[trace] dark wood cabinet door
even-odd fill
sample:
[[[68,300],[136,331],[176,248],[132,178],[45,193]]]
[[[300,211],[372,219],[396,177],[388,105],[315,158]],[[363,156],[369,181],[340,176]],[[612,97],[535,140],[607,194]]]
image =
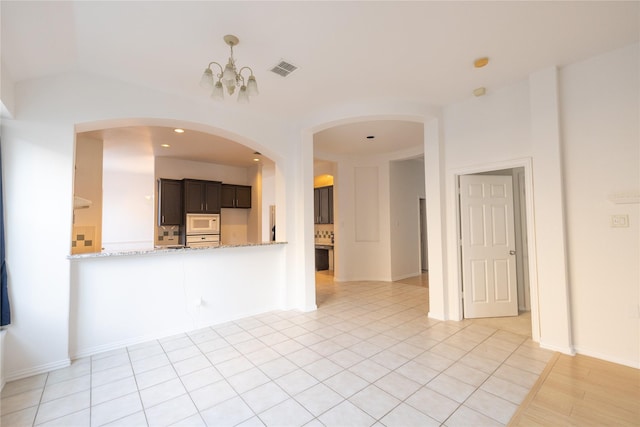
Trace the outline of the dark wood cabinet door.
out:
[[[181,180],[159,179],[158,198],[159,196],[158,223],[161,226],[176,225],[182,225],[184,218],[182,206],[183,198],[183,185]]]
[[[330,210],[329,199],[329,187],[323,187],[319,188],[320,196],[320,224],[329,224],[329,214]]]
[[[328,223],[332,224],[334,223],[333,216],[333,186],[329,186],[331,187],[328,187]]]
[[[315,248],[315,271],[324,271],[329,269],[329,258],[327,249],[321,249]]]
[[[236,185],[230,184],[222,184],[221,195],[221,208],[244,208],[246,209],[251,208],[251,186]]]
[[[221,182],[205,182],[204,187],[204,212],[206,213],[219,214],[221,206]]]
[[[204,213],[204,202],[203,198],[204,188],[204,181],[194,180],[184,180],[184,207],[185,213]]]
[[[222,184],[221,193],[221,208],[234,208],[235,195],[236,193],[234,185],[226,184]]]
[[[194,180],[184,179],[184,209],[185,213],[220,213],[220,204],[221,182],[215,181]]]
[[[319,225],[320,221],[320,193],[319,188],[315,188],[314,191],[314,223]]]
[[[326,187],[321,187],[314,189],[314,215],[316,224],[328,224],[333,223],[333,186],[328,186]]]
[[[251,186],[242,186],[238,185],[235,190],[236,200],[236,208],[244,208],[246,209],[251,208]]]

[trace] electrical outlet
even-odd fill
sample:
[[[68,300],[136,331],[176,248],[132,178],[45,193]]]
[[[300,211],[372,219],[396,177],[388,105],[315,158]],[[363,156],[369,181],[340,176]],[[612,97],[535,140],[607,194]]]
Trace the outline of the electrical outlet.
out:
[[[620,228],[624,228],[629,227],[629,216],[625,214],[621,214],[619,215],[612,215],[611,218],[611,227]]]

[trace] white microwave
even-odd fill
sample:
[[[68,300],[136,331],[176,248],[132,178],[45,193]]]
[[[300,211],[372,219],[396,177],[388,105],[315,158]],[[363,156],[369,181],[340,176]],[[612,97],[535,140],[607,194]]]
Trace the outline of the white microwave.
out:
[[[220,234],[220,214],[186,214],[186,235],[205,234]]]

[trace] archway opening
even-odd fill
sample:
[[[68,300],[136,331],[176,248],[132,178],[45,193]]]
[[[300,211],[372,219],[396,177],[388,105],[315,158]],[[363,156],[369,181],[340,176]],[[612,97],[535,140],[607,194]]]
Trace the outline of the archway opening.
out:
[[[250,188],[248,205],[243,205],[244,209],[220,207],[220,243],[225,244],[258,243],[271,240],[270,218],[271,210],[275,211],[275,176],[276,162],[262,152],[255,143],[223,131],[192,123],[183,123],[150,119],[77,125],[74,186],[74,208],[71,244],[73,254],[91,252],[139,249],[170,246],[177,247],[185,245],[183,222],[164,221],[159,202],[159,185],[162,179],[180,182],[185,179],[217,182],[226,185]],[[175,205],[182,203],[182,196],[176,196]],[[183,208],[176,206],[174,210],[184,212]]]

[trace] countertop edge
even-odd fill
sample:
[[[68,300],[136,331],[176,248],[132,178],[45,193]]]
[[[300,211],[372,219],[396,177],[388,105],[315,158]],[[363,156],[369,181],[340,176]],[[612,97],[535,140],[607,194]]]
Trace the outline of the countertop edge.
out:
[[[67,259],[71,260],[88,259],[111,257],[160,254],[175,253],[184,253],[198,251],[204,251],[217,250],[229,248],[251,247],[264,246],[284,245],[288,243],[286,242],[274,242],[252,243],[228,245],[222,245],[214,247],[192,248],[153,248],[133,250],[111,251],[106,251],[91,253],[67,255]]]

